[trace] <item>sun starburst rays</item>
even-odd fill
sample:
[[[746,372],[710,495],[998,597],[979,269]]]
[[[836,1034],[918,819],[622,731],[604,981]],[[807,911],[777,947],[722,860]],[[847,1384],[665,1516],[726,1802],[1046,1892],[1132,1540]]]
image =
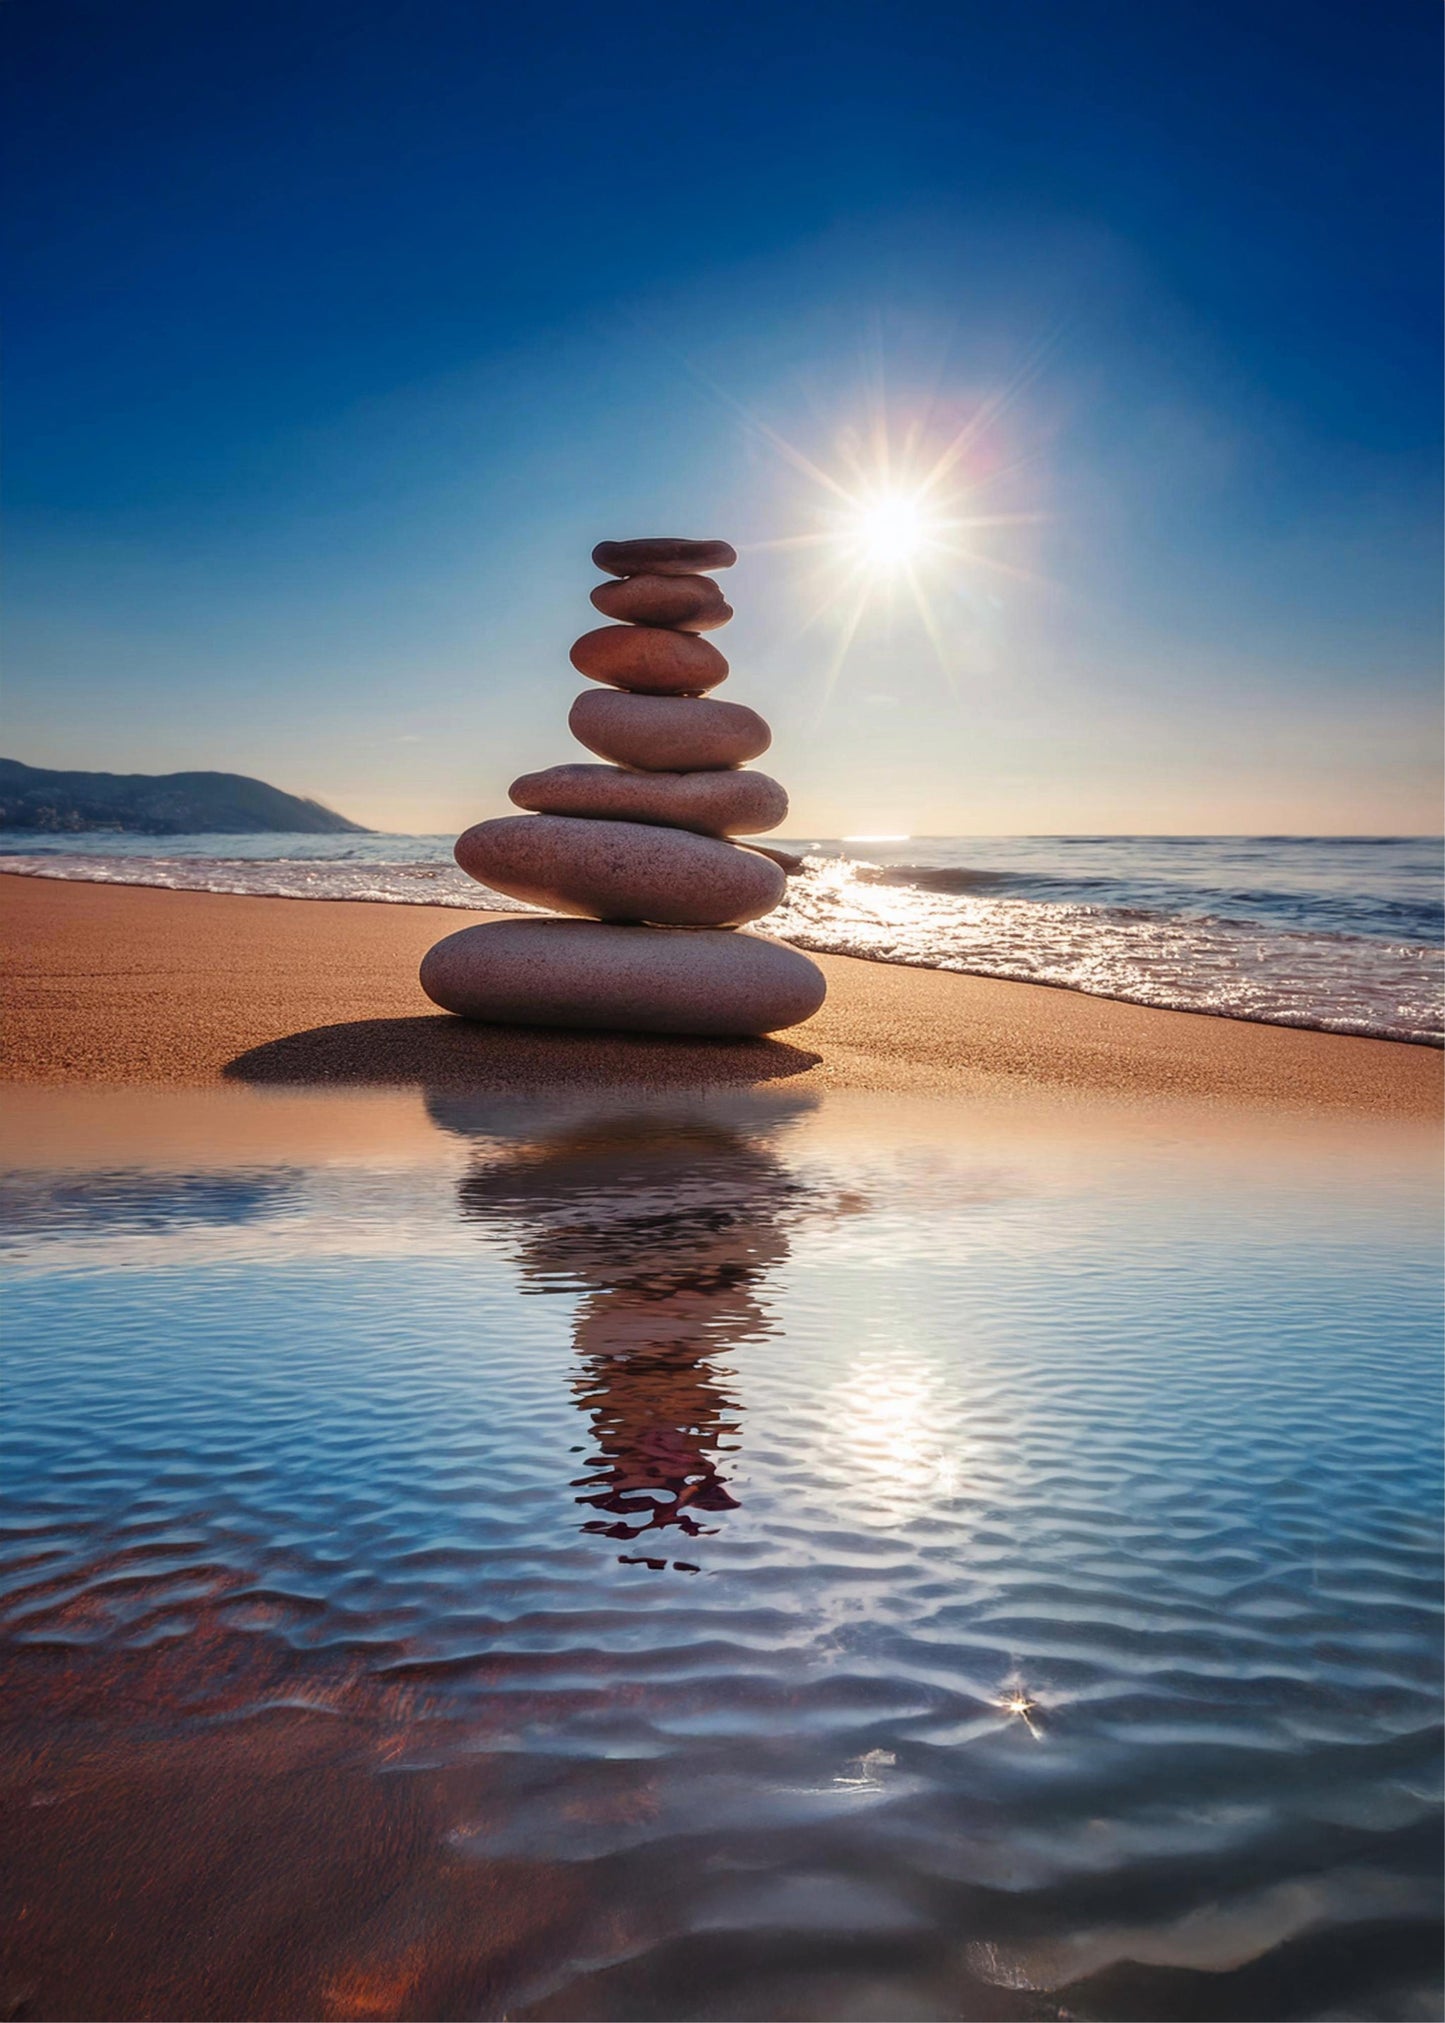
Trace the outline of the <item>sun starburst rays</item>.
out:
[[[828,504],[814,504],[815,529],[756,544],[754,552],[812,552],[820,565],[811,572],[799,638],[833,615],[838,628],[821,686],[821,709],[826,707],[871,606],[905,595],[951,691],[957,692],[956,671],[940,604],[972,576],[992,572],[1017,581],[1038,582],[1028,571],[989,552],[977,538],[991,531],[1037,524],[1044,517],[1038,513],[967,511],[972,500],[963,489],[939,495],[937,461],[923,482],[908,475],[917,465],[917,440],[908,437],[896,456],[877,439],[869,448],[876,461],[871,470],[853,457],[850,486],[830,477]]]
[[[748,544],[748,553],[792,553],[812,564],[800,572],[796,640],[825,626],[833,634],[819,682],[819,721],[832,699],[847,661],[874,612],[891,630],[908,611],[956,700],[965,671],[988,646],[979,629],[998,626],[1000,593],[1012,584],[1052,593],[1058,588],[1026,566],[1010,533],[1040,524],[1047,514],[1009,508],[1030,503],[1018,486],[1032,488],[1041,460],[1004,421],[1039,370],[1048,347],[1041,346],[1005,384],[972,402],[965,416],[936,388],[906,411],[885,385],[880,358],[869,383],[858,423],[837,433],[827,458],[807,451],[729,396],[728,403],[806,486],[796,502],[803,523],[771,539]]]

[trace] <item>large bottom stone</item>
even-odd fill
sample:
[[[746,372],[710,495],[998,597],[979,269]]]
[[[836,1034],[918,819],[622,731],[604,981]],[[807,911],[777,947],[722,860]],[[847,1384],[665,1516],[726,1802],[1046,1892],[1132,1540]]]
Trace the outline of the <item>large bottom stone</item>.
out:
[[[826,994],[826,982],[816,965],[794,948],[757,935],[725,930],[620,926],[564,918],[483,922],[448,936],[429,951],[421,964],[420,983],[434,1003],[463,1017],[495,1023],[733,1037],[756,1036],[794,1026],[816,1013]]]

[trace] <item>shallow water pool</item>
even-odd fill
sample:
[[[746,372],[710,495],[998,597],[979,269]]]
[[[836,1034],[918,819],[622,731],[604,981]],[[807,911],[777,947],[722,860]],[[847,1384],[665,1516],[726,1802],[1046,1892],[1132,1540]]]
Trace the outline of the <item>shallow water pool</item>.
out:
[[[31,2016],[1427,2018],[1439,2015],[1440,1293],[1433,1146],[1423,1133],[1188,1110],[1063,1109],[786,1093],[511,1101],[438,1093],[25,1096],[4,1185],[8,1209],[3,1651],[9,2014]]]

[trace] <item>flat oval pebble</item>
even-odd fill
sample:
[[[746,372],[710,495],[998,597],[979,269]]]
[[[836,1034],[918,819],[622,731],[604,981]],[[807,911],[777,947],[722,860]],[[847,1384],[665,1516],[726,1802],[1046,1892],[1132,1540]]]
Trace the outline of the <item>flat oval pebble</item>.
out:
[[[594,607],[608,617],[624,623],[700,632],[717,628],[732,619],[733,611],[714,580],[700,575],[667,576],[646,574],[600,584],[589,595]]]
[[[787,876],[799,875],[805,868],[806,860],[803,855],[749,841],[744,847],[752,849],[769,858],[781,868]]]
[[[729,567],[737,561],[736,551],[729,543],[718,539],[687,539],[675,537],[651,537],[619,542],[602,542],[592,550],[592,560],[595,566],[613,576],[628,577],[642,574],[683,575]]]
[[[738,767],[766,752],[771,742],[771,731],[761,716],[746,706],[717,700],[627,694],[604,688],[581,693],[570,710],[568,723],[574,737],[590,751],[617,764],[649,771],[702,771]]]
[[[724,841],[681,830],[616,820],[593,820],[535,814],[489,820],[466,831],[455,844],[456,861],[467,874],[498,892],[559,912],[605,920],[703,926],[735,925],[761,917],[778,906],[786,886],[783,872],[772,860]]]
[[[756,836],[776,827],[786,818],[789,797],[778,782],[761,773],[733,769],[683,772],[631,771],[608,765],[565,764],[518,778],[508,792],[518,807],[542,813],[594,819],[621,819],[648,824],[661,824],[712,836]]]
[[[600,627],[581,636],[569,651],[573,666],[587,677],[611,686],[645,694],[693,694],[712,689],[728,677],[729,663],[714,645],[685,632],[626,625]]]
[[[463,1017],[507,1024],[738,1037],[755,1036],[797,1025],[817,1011],[827,993],[825,979],[814,963],[791,947],[758,935],[673,928],[617,926],[578,920],[498,920],[466,927],[433,946],[421,964],[421,986],[434,1003]]]

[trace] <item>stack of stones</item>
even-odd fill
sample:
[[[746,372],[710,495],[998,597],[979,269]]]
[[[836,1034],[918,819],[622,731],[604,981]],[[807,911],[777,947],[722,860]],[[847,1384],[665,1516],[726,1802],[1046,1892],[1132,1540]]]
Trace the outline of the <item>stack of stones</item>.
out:
[[[727,659],[701,635],[726,623],[733,614],[711,572],[736,562],[727,542],[657,538],[599,544],[592,560],[612,578],[592,591],[592,605],[615,622],[585,633],[571,649],[573,666],[601,686],[578,697],[568,719],[575,738],[607,764],[563,764],[517,779],[509,797],[528,814],[481,822],[458,839],[456,860],[467,873],[492,889],[573,918],[497,920],[465,929],[436,944],[423,961],[420,981],[433,1002],[461,1016],[494,1022],[729,1036],[760,1035],[800,1023],[820,1007],[827,987],[818,968],[797,950],[759,935],[734,931],[779,905],[789,859],[734,840],[771,831],[787,816],[787,795],[775,780],[742,767],[769,747],[770,728],[752,709],[709,697],[729,672]]]

